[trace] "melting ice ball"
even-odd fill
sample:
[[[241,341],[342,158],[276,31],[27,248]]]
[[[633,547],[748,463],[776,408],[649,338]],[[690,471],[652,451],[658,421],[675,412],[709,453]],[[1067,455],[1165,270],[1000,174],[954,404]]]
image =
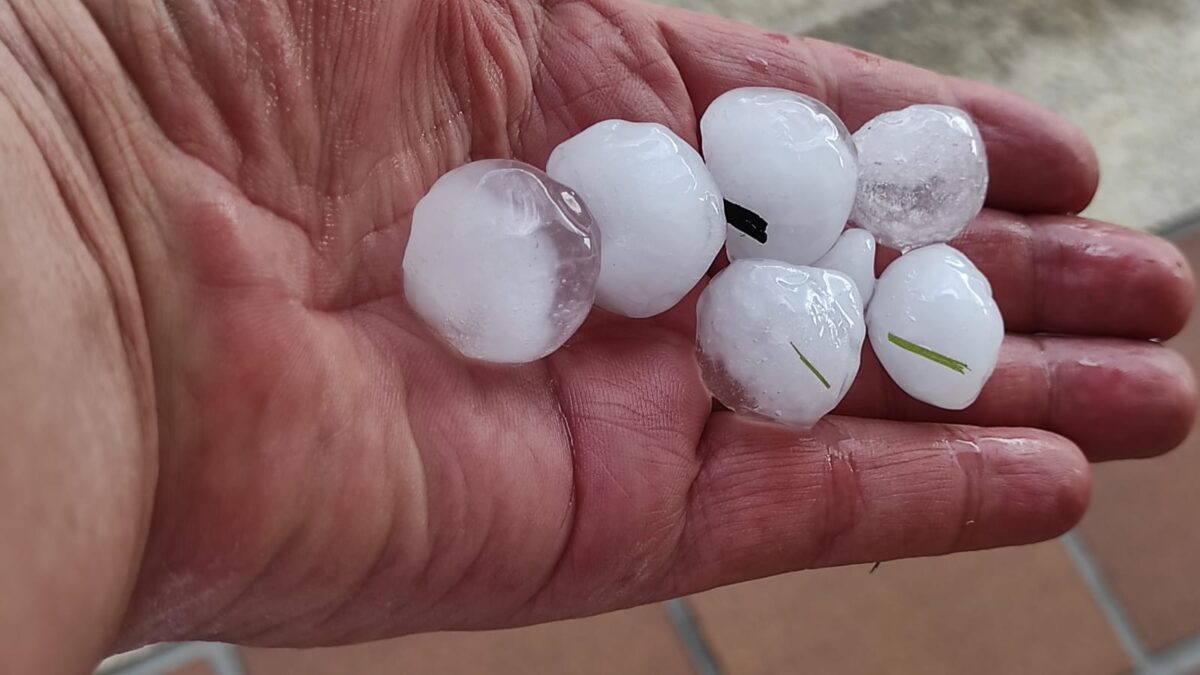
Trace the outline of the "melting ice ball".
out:
[[[831,248],[844,228],[854,202],[859,166],[852,140],[843,123],[827,106],[809,96],[777,89],[751,88],[732,90],[712,102],[701,120],[703,154],[728,203],[727,214],[731,224],[743,223],[741,229],[729,227],[727,249],[730,259],[767,258],[805,266],[814,263]],[[741,230],[766,226],[757,238]]]
[[[876,284],[875,294],[867,314],[868,329],[872,346],[883,366],[899,387],[918,400],[946,409],[961,410],[975,401],[995,368],[1004,334],[1003,320],[988,281],[966,256],[947,245],[935,244],[904,254],[886,269]]]
[[[737,260],[715,277],[702,294],[698,306],[698,346],[703,380],[714,397],[732,410],[801,428],[810,428],[842,400],[857,375],[866,332],[861,302],[853,281],[840,273],[764,260]]]
[[[716,184],[697,151],[663,125],[610,120],[595,125],[560,145],[549,158],[547,174],[577,191],[586,202],[600,232],[603,254],[596,298],[598,306],[628,317],[643,318],[660,314],[675,306],[697,283],[708,270],[724,242],[725,228],[723,202]]]
[[[869,231],[852,228],[845,231],[837,241],[831,250],[815,263],[814,267],[841,272],[854,281],[865,306],[869,304],[873,294],[875,282],[876,239]]]
[[[581,326],[592,306],[600,264],[600,252],[590,216],[576,194],[531,166],[508,160],[487,160],[467,164],[441,177],[416,207],[403,265],[405,292],[411,307],[429,326],[463,354],[481,360],[500,363],[533,362],[557,350]]]
[[[988,170],[985,149],[977,127],[966,113],[956,108],[934,105],[916,105],[902,110],[885,113],[868,122],[855,135],[861,169],[857,198],[851,220],[857,225],[872,232],[881,244],[902,251],[928,244],[951,241],[979,213],[984,203],[988,182]]]

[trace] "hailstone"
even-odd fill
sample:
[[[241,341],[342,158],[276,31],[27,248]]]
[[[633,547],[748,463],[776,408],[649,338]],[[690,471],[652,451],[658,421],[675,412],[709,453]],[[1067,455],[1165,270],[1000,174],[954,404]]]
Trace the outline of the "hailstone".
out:
[[[965,112],[952,107],[936,105],[916,105],[897,111],[887,112],[868,122],[855,135],[861,169],[857,197],[851,219],[858,226],[871,231],[882,245],[902,251],[934,243],[951,241],[979,213],[984,203],[988,182],[988,171],[985,147],[977,127]]]
[[[698,350],[703,380],[715,398],[734,411],[800,428],[812,427],[842,400],[856,377],[866,332],[861,301],[853,281],[841,273],[765,260],[737,260],[714,278],[701,295],[698,307],[697,326]]]
[[[468,357],[496,363],[525,363],[540,359],[561,347],[583,323],[592,306],[600,267],[600,248],[591,218],[579,196],[532,166],[509,160],[487,160],[468,164],[443,175],[416,207],[403,264],[405,294],[413,310],[443,339]]]
[[[875,274],[876,240],[867,230],[852,228],[845,231],[834,245],[832,249],[812,266],[842,272],[853,280],[861,296],[864,306],[869,305],[874,290]]]
[[[730,259],[761,258],[778,260],[798,265],[811,265],[830,249],[842,231],[854,204],[859,165],[852,139],[840,119],[825,104],[802,94],[777,89],[749,88],[730,91],[715,100],[701,118],[703,155],[726,200],[729,223],[727,250]]]
[[[872,346],[884,368],[899,387],[918,400],[946,409],[961,410],[973,403],[994,371],[1005,332],[1002,317],[987,279],[966,256],[948,245],[935,244],[906,253],[889,265],[876,284],[875,294],[867,313],[868,330]]]
[[[552,178],[575,189],[585,200],[599,230],[603,253],[595,304],[605,309],[634,319],[653,316],[673,308],[707,272],[724,242],[725,226],[723,203],[719,190],[698,152],[663,125],[611,120],[593,126],[557,147],[550,157],[546,171]]]

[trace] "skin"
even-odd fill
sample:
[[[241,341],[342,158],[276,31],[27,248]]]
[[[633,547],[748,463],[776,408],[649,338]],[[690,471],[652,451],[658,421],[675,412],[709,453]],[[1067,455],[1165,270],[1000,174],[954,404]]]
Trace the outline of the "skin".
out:
[[[791,570],[1020,544],[1057,536],[1081,518],[1089,493],[1088,461],[1153,456],[1178,445],[1193,424],[1197,390],[1184,360],[1154,340],[1179,332],[1192,306],[1192,275],[1178,250],[1156,238],[1068,215],[1085,207],[1097,186],[1097,162],[1086,140],[1067,122],[1011,95],[818,41],[785,37],[716,19],[629,1],[341,0],[2,0],[0,4],[0,257],[0,370],[6,377],[0,392],[0,656],[17,673],[84,673],[102,654],[156,640],[201,638],[270,645],[325,645],[442,629],[486,629],[592,614]],[[698,113],[721,92],[742,85],[780,86],[808,93],[831,104],[853,129],[883,111],[922,101],[959,105],[976,117],[988,146],[992,178],[987,209],[958,244],[990,277],[1010,330],[997,373],[977,405],[959,414],[930,409],[903,397],[868,353],[860,380],[836,415],[806,434],[751,423],[712,408],[692,355],[695,294],[666,316],[636,323],[597,312],[569,346],[543,362],[511,369],[465,362],[434,339],[404,305],[399,266],[415,201],[440,174],[473,158],[513,157],[541,166],[557,143],[603,118],[658,121],[696,144]]]

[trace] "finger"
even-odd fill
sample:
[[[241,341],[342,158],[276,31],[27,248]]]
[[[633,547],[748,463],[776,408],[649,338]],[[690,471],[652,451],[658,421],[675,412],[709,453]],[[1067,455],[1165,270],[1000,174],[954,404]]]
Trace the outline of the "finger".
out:
[[[1057,433],[1073,441],[1094,461],[1147,457],[1161,454],[1179,446],[1194,425],[1197,402],[1196,382],[1187,363],[1179,354],[1155,343],[1111,339],[1019,336],[1009,335],[1004,342],[999,364],[977,402],[965,411],[943,411],[910,398],[891,380],[868,345],[857,380],[837,412],[844,415],[911,421],[932,421],[990,426],[1036,427]]]
[[[986,209],[952,245],[967,255],[989,279],[1008,331],[1022,333],[1052,333],[1150,339],[1172,338],[1185,326],[1194,305],[1195,283],[1190,264],[1179,249],[1164,239],[1140,232],[1072,216],[1025,216]],[[899,255],[896,251],[880,248],[876,267],[879,274]],[[729,264],[723,252],[711,267],[714,274]]]
[[[1090,220],[1066,216],[1022,216],[986,209],[954,244],[987,275],[1010,332],[1039,332],[1138,338],[1170,338],[1179,332],[1187,322],[1194,301],[1194,280],[1187,259],[1172,243],[1148,234]],[[898,254],[884,250],[880,262],[885,265]]]
[[[1055,537],[1076,523],[1085,509],[1091,487],[1087,462],[1073,443],[1056,435],[1027,429],[994,429],[827,418],[806,436],[782,428],[751,423],[730,414],[713,414],[701,443],[704,465],[695,481],[678,550],[676,591],[682,593],[793,570],[913,557],[1029,543]]]
[[[792,38],[714,17],[665,7],[657,10],[663,40],[690,93],[695,110],[702,112],[716,97],[731,89],[747,86],[775,86],[809,94],[831,105],[853,131],[879,113],[918,103],[941,103],[963,108],[976,120],[987,145],[991,178],[988,201],[994,207],[1021,212],[1078,213],[1090,202],[1098,184],[1098,164],[1094,151],[1080,130],[1060,117],[1013,94],[985,85],[939,74],[810,38]]]

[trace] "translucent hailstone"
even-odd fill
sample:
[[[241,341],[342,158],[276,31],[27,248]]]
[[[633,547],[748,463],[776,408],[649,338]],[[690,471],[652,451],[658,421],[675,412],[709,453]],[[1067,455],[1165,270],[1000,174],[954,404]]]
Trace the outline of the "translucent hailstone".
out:
[[[732,227],[728,231],[727,249],[730,259],[765,258],[809,266],[827,252],[841,234],[854,203],[859,164],[850,135],[838,117],[825,104],[801,94],[777,89],[751,88],[729,91],[711,104],[701,120],[703,154],[726,200],[757,215],[767,223],[765,244]],[[737,215],[731,208],[730,219]]]
[[[706,273],[724,242],[725,226],[723,202],[715,182],[697,151],[663,125],[610,120],[593,126],[560,145],[549,158],[547,174],[577,191],[585,200],[599,230],[603,253],[595,303],[600,307],[633,318],[653,317],[675,306]]]
[[[814,267],[841,272],[853,280],[865,305],[869,305],[874,289],[875,275],[876,242],[873,235],[865,230],[852,228],[845,231],[834,245],[832,249],[813,265]]]
[[[581,326],[592,306],[601,258],[591,218],[575,193],[529,165],[507,160],[488,160],[468,164],[443,176],[417,205],[403,265],[406,297],[416,313],[450,344],[469,357],[497,363],[522,363],[535,361],[555,351]]]
[[[703,380],[714,397],[732,410],[801,428],[810,428],[842,400],[857,375],[865,332],[861,301],[853,281],[841,273],[762,260],[737,260],[715,277],[702,294],[698,306],[698,344]]]
[[[917,105],[901,110],[882,114],[864,125],[855,135],[861,169],[857,198],[851,218],[855,224],[872,232],[881,244],[901,251],[929,244],[950,241],[979,213],[984,203],[988,182],[988,170],[985,149],[978,129],[966,113],[956,108],[932,105]]]
[[[946,409],[959,410],[967,407],[975,401],[995,368],[1004,334],[1003,320],[987,279],[962,253],[944,244],[935,244],[906,253],[890,265],[879,278],[867,316],[871,344],[883,366],[899,387],[918,400]]]

